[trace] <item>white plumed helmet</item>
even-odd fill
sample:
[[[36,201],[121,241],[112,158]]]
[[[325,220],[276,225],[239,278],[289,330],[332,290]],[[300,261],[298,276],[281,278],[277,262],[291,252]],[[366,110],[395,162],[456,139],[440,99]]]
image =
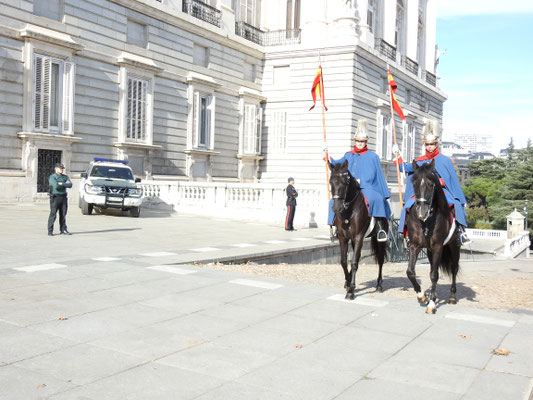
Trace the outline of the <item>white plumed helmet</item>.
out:
[[[439,142],[440,132],[439,122],[436,120],[432,119],[427,121],[426,122],[423,129],[423,141],[424,143]]]
[[[368,137],[367,120],[365,119],[360,119],[359,121],[358,119],[358,124],[357,129],[354,136],[354,139],[364,140],[368,141]]]

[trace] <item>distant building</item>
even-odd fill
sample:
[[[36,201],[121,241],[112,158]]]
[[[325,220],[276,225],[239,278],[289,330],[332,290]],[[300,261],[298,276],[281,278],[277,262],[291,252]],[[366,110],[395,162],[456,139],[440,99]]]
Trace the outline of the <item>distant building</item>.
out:
[[[443,154],[449,157],[453,157],[452,156],[457,154],[457,155],[461,154],[468,155],[469,151],[465,149],[460,145],[454,142],[446,141],[442,141],[439,146],[439,151]]]
[[[492,147],[492,135],[483,133],[455,133],[453,136],[453,142],[459,145],[464,149],[472,153],[485,152],[491,153]]]

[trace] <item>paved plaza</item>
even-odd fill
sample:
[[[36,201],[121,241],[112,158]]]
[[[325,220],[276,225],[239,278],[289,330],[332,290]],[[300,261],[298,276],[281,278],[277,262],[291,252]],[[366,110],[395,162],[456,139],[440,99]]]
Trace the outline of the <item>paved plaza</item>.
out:
[[[0,205],[0,399],[100,400],[105,399],[339,399],[529,399],[533,383],[533,315],[529,312],[504,313],[442,304],[435,315],[426,315],[413,297],[405,300],[381,294],[364,295],[351,302],[344,301],[344,290],[197,267],[194,262],[233,256],[282,251],[327,243],[328,229],[297,227],[297,232],[285,232],[282,226],[143,210],[140,219],[114,214],[84,216],[72,205],[67,220],[72,235],[46,236],[47,204],[35,205]],[[520,264],[524,279],[531,279],[533,264],[529,261],[510,261],[509,268]],[[488,261],[482,264],[496,273],[506,275],[506,264]]]

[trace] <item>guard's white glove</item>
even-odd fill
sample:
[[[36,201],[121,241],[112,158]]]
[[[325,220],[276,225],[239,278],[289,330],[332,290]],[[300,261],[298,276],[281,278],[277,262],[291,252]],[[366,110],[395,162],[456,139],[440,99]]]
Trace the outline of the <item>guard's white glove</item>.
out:
[[[400,156],[400,150],[398,145],[397,144],[393,144],[392,149],[393,154],[397,154],[396,153]]]

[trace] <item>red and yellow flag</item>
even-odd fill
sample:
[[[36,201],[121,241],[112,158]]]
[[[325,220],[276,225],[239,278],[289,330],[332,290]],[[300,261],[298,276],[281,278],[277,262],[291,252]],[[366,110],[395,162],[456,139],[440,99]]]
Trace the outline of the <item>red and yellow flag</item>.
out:
[[[397,90],[397,85],[389,69],[387,70],[388,76],[388,83],[390,87],[391,94],[391,98],[393,109],[395,110],[402,120],[405,120],[405,117],[401,108],[396,98],[395,94],[396,88]]]
[[[312,85],[311,92],[313,100],[313,105],[309,110],[309,111],[313,109],[315,107],[317,95],[320,96],[324,108],[327,112],[327,108],[325,105],[324,89],[323,84],[322,69],[320,65],[317,72],[317,73]]]

